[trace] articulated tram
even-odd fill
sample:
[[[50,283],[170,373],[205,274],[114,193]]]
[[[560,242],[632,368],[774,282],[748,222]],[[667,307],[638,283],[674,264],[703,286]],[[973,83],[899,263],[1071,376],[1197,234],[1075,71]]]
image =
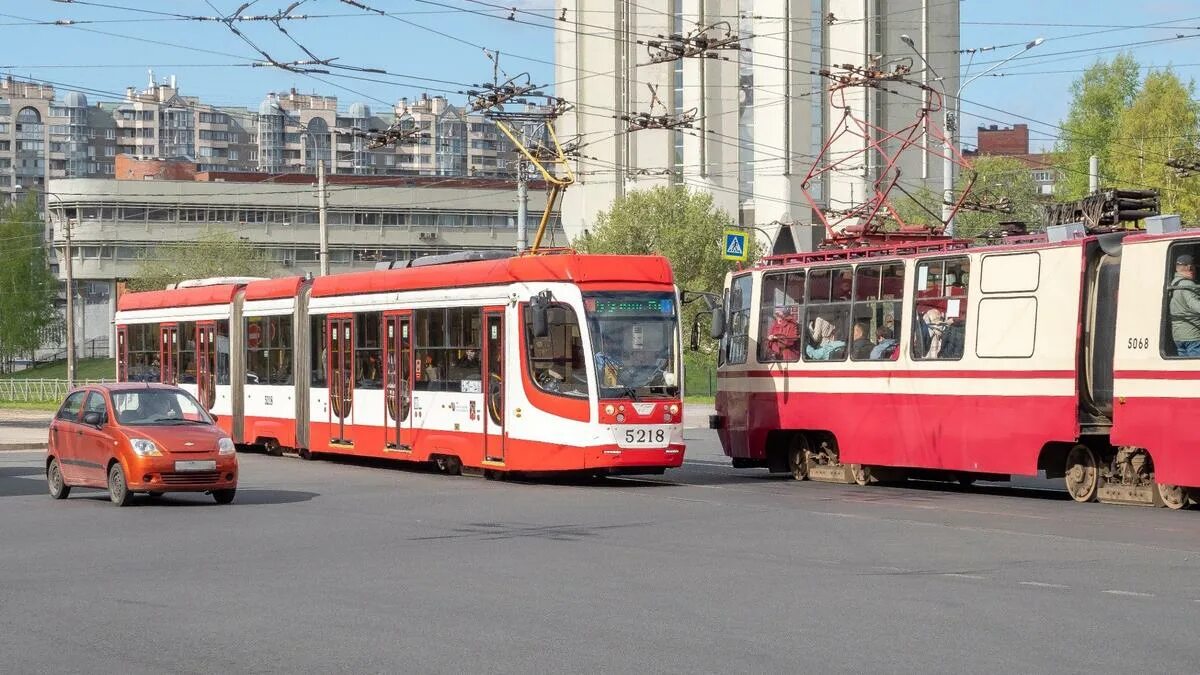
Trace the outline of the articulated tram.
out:
[[[929,239],[766,258],[754,267],[729,275],[724,294],[725,327],[719,347],[717,413],[712,422],[734,467],[765,467],[803,479],[861,483],[918,476],[967,481],[1039,475],[1063,479],[1073,499],[1184,507],[1200,496],[1200,321],[1194,262],[1200,255],[1200,234],[1185,231],[1163,232],[1120,231],[1052,241],[1032,236],[977,248],[963,242]]]
[[[536,255],[454,254],[392,264],[394,268],[316,278],[232,279],[185,282],[174,289],[126,294],[117,301],[118,380],[171,382],[189,390],[212,411],[238,444],[264,447],[271,455],[292,449],[307,459],[320,452],[436,463],[445,471],[517,472],[660,473],[683,462],[682,391],[678,295],[668,261],[662,257],[580,255],[567,251]]]

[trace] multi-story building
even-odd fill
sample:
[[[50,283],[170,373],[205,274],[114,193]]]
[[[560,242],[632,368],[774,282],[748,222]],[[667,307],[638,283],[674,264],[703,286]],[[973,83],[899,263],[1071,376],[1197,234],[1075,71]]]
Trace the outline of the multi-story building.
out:
[[[54,89],[48,86],[15,80],[9,76],[0,80],[0,192],[10,199],[30,191],[43,191],[46,183],[46,149],[49,142],[48,135],[51,103],[54,98]]]
[[[281,274],[319,273],[319,230],[316,192],[312,177],[301,174],[265,174],[253,172],[196,172],[192,163],[120,157],[119,179],[54,179],[49,184],[48,209],[59,266],[65,261],[65,231],[70,226],[73,240],[73,274],[94,301],[84,303],[89,325],[80,336],[80,344],[107,336],[118,282],[136,276],[141,259],[164,247],[188,247],[204,233],[215,230],[231,231],[266,254]],[[495,179],[385,178],[335,174],[329,177],[327,214],[331,273],[370,269],[375,263],[467,249],[513,249],[516,243],[516,185]],[[531,188],[528,225],[534,228],[544,206],[544,191]],[[560,224],[554,222],[547,238],[548,244],[566,244]],[[102,312],[90,306],[98,302],[107,306]]]
[[[844,63],[860,67],[913,63],[911,80],[954,94],[958,85],[959,3],[924,0],[624,0],[614,4],[590,0],[567,0],[556,38],[558,94],[576,105],[559,123],[559,137],[583,139],[591,158],[578,161],[579,182],[563,198],[563,220],[568,232],[575,234],[594,223],[596,214],[629,190],[675,182],[711,192],[717,205],[770,235],[775,250],[786,251],[805,244],[796,236],[814,217],[801,186],[823,142],[838,130],[843,112],[828,101],[828,81],[817,73]],[[877,154],[862,151],[883,134],[877,131],[874,138],[846,134],[832,148],[835,157],[855,157],[807,187],[823,210],[844,210],[864,202],[884,166]],[[850,91],[844,103],[855,117],[881,129],[898,129],[916,121],[926,98],[918,88],[891,94],[893,87]],[[674,34],[723,38],[728,26],[744,50],[717,53],[721,58],[688,58],[656,63],[645,43]],[[924,185],[941,192],[941,158],[927,153],[908,152],[898,166],[907,191]],[[644,112],[676,116],[691,110],[697,112],[693,129],[632,131],[619,117]],[[895,142],[883,141],[884,148],[894,150]]]
[[[997,126],[977,127],[977,150],[965,152],[968,158],[983,156],[1004,156],[1016,159],[1029,168],[1030,174],[1038,189],[1038,193],[1044,197],[1054,195],[1058,172],[1054,165],[1053,156],[1045,153],[1031,153],[1029,145],[1029,130],[1027,124],[1017,124],[1008,129]]]

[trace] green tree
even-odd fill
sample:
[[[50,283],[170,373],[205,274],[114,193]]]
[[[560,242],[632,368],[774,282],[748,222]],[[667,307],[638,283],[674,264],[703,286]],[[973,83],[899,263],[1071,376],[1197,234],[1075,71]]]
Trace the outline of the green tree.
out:
[[[9,362],[18,356],[31,356],[41,344],[46,331],[60,324],[60,318],[54,307],[60,285],[49,267],[44,225],[40,219],[36,195],[28,194],[19,203],[0,206],[0,258],[5,262],[0,267],[0,361]]]
[[[1058,166],[1061,177],[1058,188],[1058,198],[1063,199],[1078,199],[1088,193],[1089,158],[1093,155],[1099,156],[1102,188],[1112,178],[1111,166],[1114,154],[1121,152],[1119,121],[1121,115],[1133,102],[1139,87],[1139,65],[1131,54],[1119,54],[1110,62],[1098,61],[1090,67],[1071,85],[1072,100],[1066,120],[1062,124],[1061,140],[1057,147]]]
[[[235,276],[264,277],[272,276],[274,268],[263,251],[240,239],[232,231],[214,230],[203,235],[195,242],[163,244],[152,250],[141,259],[137,273],[129,282],[129,289],[136,291],[163,289],[168,285],[188,279]]]
[[[974,238],[985,232],[996,230],[999,222],[1015,220],[1021,221],[1032,227],[1038,226],[1041,220],[1038,204],[1038,188],[1027,166],[1017,159],[1010,157],[985,155],[975,158],[971,165],[975,176],[968,202],[980,204],[1006,204],[1011,206],[1011,213],[997,213],[963,208],[958,211],[955,220],[955,236],[961,238]],[[892,204],[906,224],[933,225],[940,224],[940,198],[926,186],[910,195],[903,195]],[[972,174],[964,171],[957,180],[956,191],[959,195],[966,188]]]
[[[1166,70],[1148,74],[1140,91],[1130,107],[1122,111],[1117,121],[1118,135],[1122,145],[1111,157],[1111,170],[1119,186],[1138,188],[1153,187],[1160,191],[1161,212],[1180,214],[1185,222],[1194,223],[1200,220],[1200,178],[1181,178],[1165,163],[1168,158],[1196,158],[1197,143],[1200,139],[1200,105],[1193,98],[1195,84],[1182,82],[1172,71]]]
[[[734,220],[726,211],[714,209],[712,196],[708,193],[690,190],[684,186],[659,187],[648,190],[635,191],[615,200],[610,210],[598,215],[594,229],[578,237],[572,244],[580,252],[616,254],[661,254],[670,261],[677,285],[684,290],[721,293],[726,273],[737,268],[737,263],[723,259],[721,245],[724,230],[734,226]],[[706,354],[685,354],[689,391],[704,393],[703,385],[707,383],[707,373],[715,367],[711,353],[713,342],[703,339]],[[699,301],[682,308],[681,319],[686,331],[690,328],[696,316],[703,308]],[[756,258],[757,245],[752,230],[746,238],[751,260]],[[701,337],[707,339],[707,322],[701,325]]]

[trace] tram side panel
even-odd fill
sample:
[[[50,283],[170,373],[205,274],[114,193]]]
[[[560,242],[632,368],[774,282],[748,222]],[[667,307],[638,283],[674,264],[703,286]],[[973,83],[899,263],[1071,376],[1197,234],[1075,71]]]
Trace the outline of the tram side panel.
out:
[[[1170,304],[1172,294],[1192,291],[1172,291],[1179,256],[1200,257],[1200,238],[1182,236],[1163,239],[1142,235],[1125,239],[1119,292],[1114,367],[1112,445],[1146,448],[1153,459],[1156,480],[1162,483],[1200,488],[1200,423],[1200,358],[1180,354],[1172,332]]]
[[[255,444],[275,443],[284,447],[298,447],[296,407],[297,383],[311,374],[301,369],[298,357],[302,350],[296,340],[296,301],[293,297],[279,299],[246,301],[243,306],[244,320],[238,324],[234,335],[243,347],[243,442]]]

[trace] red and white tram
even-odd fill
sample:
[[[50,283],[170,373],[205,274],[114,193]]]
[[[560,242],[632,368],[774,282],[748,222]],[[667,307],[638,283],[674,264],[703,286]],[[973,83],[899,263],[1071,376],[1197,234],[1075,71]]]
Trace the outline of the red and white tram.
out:
[[[1184,264],[1200,257],[1200,234],[1182,232],[1155,234],[1123,231],[1055,242],[1031,237],[1001,245],[971,247],[961,242],[927,240],[766,258],[753,268],[731,274],[725,288],[715,427],[734,467],[762,466],[803,479],[864,482],[922,475],[965,481],[1037,474],[1063,478],[1073,499],[1185,506],[1200,493],[1200,368],[1200,343],[1177,344],[1191,332],[1199,335],[1199,316],[1173,316],[1172,299],[1189,291],[1178,279],[1196,274]]]
[[[314,279],[212,280],[177,289],[125,294],[117,302],[118,379],[174,382],[195,393],[239,444],[264,446],[273,455],[291,447],[305,457],[327,453],[433,462],[450,471],[521,472],[658,473],[683,463],[682,390],[678,296],[666,258],[581,255],[567,252],[528,256],[456,254],[418,259],[402,267]]]

